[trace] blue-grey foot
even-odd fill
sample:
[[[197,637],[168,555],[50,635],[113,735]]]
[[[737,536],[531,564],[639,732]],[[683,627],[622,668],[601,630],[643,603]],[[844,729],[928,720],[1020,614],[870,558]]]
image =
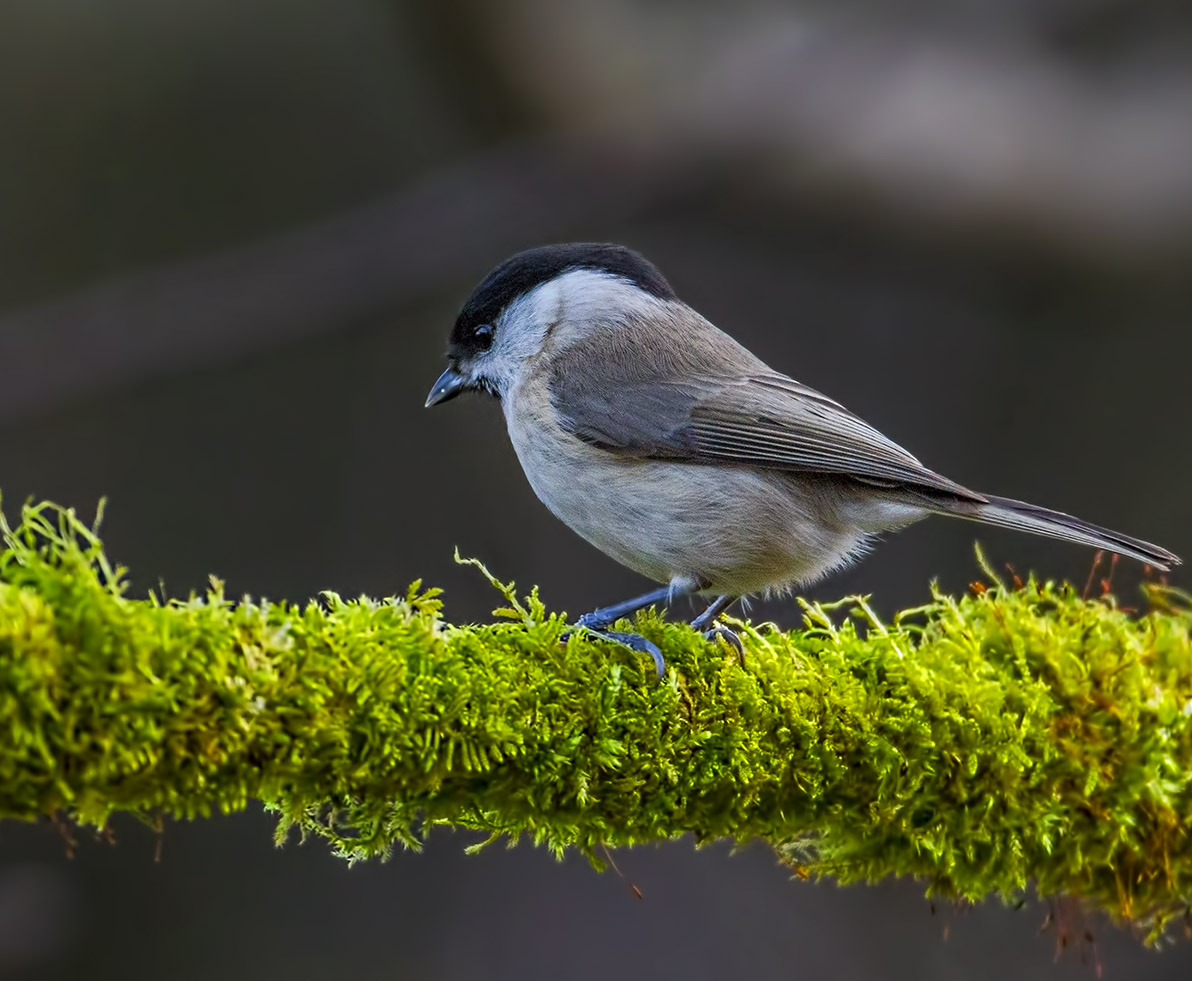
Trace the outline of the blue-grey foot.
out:
[[[658,650],[658,646],[647,640],[640,634],[633,634],[622,631],[611,631],[606,627],[592,625],[583,621],[587,618],[580,616],[577,625],[586,634],[601,640],[609,640],[643,654],[650,654],[660,679],[666,671],[666,663],[663,659],[663,652]],[[565,644],[572,638],[572,632],[568,631],[558,639]]]
[[[654,668],[658,669],[658,678],[662,677],[666,670],[666,663],[663,659],[663,652],[658,650],[658,645],[652,644],[640,634],[633,634],[620,631],[608,631],[602,627],[593,627],[583,622],[584,617],[580,616],[578,626],[583,628],[584,633],[601,640],[609,640],[627,647],[631,650],[643,654],[649,654],[654,663]],[[570,631],[558,639],[565,643],[572,637]]]
[[[666,663],[663,659],[663,652],[658,650],[658,646],[647,640],[639,634],[624,633],[620,631],[589,631],[593,637],[599,637],[612,641],[616,644],[623,644],[632,651],[636,651],[640,654],[650,654],[658,673],[659,678],[666,674]]]
[[[706,639],[713,641],[718,638],[722,638],[734,647],[742,657],[744,652],[742,643],[738,635],[731,629],[719,622],[720,615],[735,601],[736,597],[721,595],[711,602],[705,610],[689,623],[691,627],[701,632]]]
[[[739,655],[743,658],[744,654],[743,644],[738,634],[734,631],[722,623],[717,622],[711,628],[703,632],[704,638],[710,641],[714,641],[719,638],[724,640],[737,650]]]
[[[668,606],[675,598],[689,594],[700,587],[697,581],[679,578],[667,585],[620,603],[601,608],[578,618],[576,622],[577,626],[593,634],[628,647],[637,652],[649,654],[654,661],[659,678],[664,676],[665,662],[658,647],[639,634],[613,631],[608,629],[619,620],[628,617],[645,608],[659,604]],[[564,634],[561,639],[565,641],[570,634]]]

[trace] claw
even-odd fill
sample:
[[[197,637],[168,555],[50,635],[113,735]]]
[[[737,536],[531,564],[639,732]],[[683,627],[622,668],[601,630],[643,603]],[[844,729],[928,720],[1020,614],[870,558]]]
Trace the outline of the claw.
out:
[[[704,638],[709,641],[714,641],[718,639],[722,639],[736,649],[739,655],[744,656],[744,650],[742,641],[737,633],[722,623],[716,623],[709,629],[703,632]]]
[[[708,607],[689,624],[694,629],[700,632],[706,640],[711,641],[721,638],[734,647],[743,661],[744,651],[742,643],[738,635],[732,630],[719,621],[719,617],[734,601],[734,597],[727,595],[720,595]]]
[[[576,625],[595,638],[607,640],[627,647],[636,652],[649,654],[655,665],[658,677],[662,679],[665,673],[665,661],[659,648],[644,637],[635,633],[611,631],[590,625],[583,622],[587,617],[580,617]],[[565,643],[573,634],[569,632],[562,635],[560,640]]]
[[[665,673],[665,664],[663,656],[659,648],[643,636],[632,633],[607,631],[595,633],[600,636],[622,644],[637,652],[649,654],[654,662],[659,680],[663,678]]]

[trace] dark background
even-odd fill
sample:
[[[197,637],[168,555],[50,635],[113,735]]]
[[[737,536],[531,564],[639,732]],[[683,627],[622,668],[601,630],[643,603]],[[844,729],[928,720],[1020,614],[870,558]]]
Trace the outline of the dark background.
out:
[[[454,313],[480,275],[514,249],[547,241],[610,238],[644,250],[689,301],[776,366],[842,400],[941,471],[971,486],[1067,509],[1189,554],[1186,368],[1192,349],[1192,8],[1180,0],[971,0],[961,3],[633,3],[626,0],[337,0],[5,0],[0,7],[0,486],[9,515],[30,494],[91,510],[108,495],[105,541],[140,593],[160,582],[175,596],[225,576],[230,590],[301,601],[322,589],[388,595],[418,576],[445,587],[450,619],[482,619],[497,599],[473,571],[452,565],[454,545],[576,614],[645,585],[574,537],[534,500],[506,440],[498,408],[475,398],[423,413]],[[464,857],[465,835],[435,834],[424,853],[349,869],[318,844],[271,847],[271,819],[257,812],[166,828],[159,863],[151,830],[117,820],[115,846],[82,835],[74,859],[51,826],[0,826],[0,976],[19,978],[435,978],[782,977],[913,978],[1092,977],[1077,951],[1052,965],[1055,931],[1038,934],[1047,906],[932,909],[914,882],[844,889],[792,881],[766,850],[673,844],[618,853],[624,880],[525,846]],[[882,612],[923,601],[933,576],[954,591],[976,577],[973,525],[938,520],[908,530],[813,595],[869,592]],[[1107,978],[1188,977],[1192,943],[1157,955],[1093,917]],[[1092,557],[1076,546],[980,530],[996,563],[1084,581]],[[1122,563],[1116,585],[1133,600],[1140,571]],[[789,626],[799,619],[791,603],[758,610]]]

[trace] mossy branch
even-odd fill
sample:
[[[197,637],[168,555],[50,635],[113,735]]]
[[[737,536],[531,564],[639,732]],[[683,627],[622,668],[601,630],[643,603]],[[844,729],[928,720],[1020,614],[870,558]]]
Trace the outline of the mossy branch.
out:
[[[455,626],[442,621],[436,591],[413,586],[401,599],[347,601],[332,593],[304,606],[226,599],[221,583],[185,600],[129,599],[96,534],[68,511],[42,503],[26,507],[0,552],[0,816],[30,820],[62,811],[81,822],[102,826],[115,811],[182,817],[239,810],[258,798],[281,813],[280,838],[292,827],[328,838],[349,859],[387,854],[396,842],[414,846],[429,826],[452,825],[584,851],[683,836],[765,840],[800,871],[850,881],[911,874],[946,896],[1017,898],[1032,881],[1040,893],[1078,896],[1158,936],[1192,899],[1192,654],[1189,605],[1179,593],[1151,587],[1145,616],[1049,583],[992,587],[960,599],[937,594],[930,604],[881,624],[862,599],[806,607],[801,631],[744,627],[745,655],[707,642],[687,627],[644,615],[636,626],[664,650],[669,672],[659,681],[649,660],[579,634],[562,643],[566,620],[498,583],[507,600],[496,624]]]

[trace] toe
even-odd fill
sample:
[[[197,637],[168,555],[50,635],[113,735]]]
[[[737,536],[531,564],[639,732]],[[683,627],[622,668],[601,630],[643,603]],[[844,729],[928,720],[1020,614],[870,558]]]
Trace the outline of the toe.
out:
[[[601,635],[624,645],[637,652],[649,654],[654,662],[658,677],[663,678],[665,671],[665,664],[663,656],[659,648],[647,639],[638,634],[617,632],[606,632]]]
[[[576,621],[577,626],[588,630],[601,631],[612,625],[613,622],[595,612],[582,615]]]
[[[710,629],[705,632],[703,636],[710,641],[721,639],[736,649],[739,655],[744,655],[744,650],[742,642],[738,634],[726,626],[718,623]]]

